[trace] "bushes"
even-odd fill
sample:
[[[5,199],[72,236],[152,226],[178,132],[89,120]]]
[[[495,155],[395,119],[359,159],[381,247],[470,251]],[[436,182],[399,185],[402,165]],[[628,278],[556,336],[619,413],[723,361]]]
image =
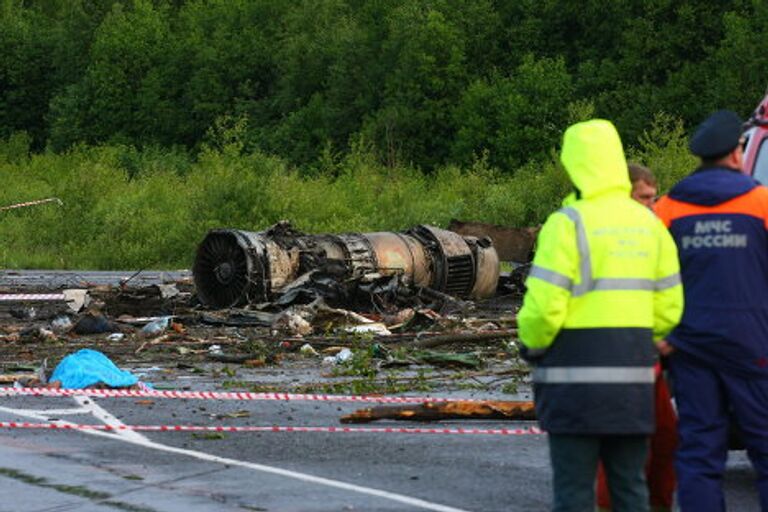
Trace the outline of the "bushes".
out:
[[[646,131],[640,136],[638,147],[628,150],[628,159],[636,161],[651,168],[657,177],[660,192],[665,192],[678,181],[698,166],[697,158],[692,155],[688,149],[688,140],[682,122],[667,114],[662,113],[655,116],[650,129]]]
[[[180,150],[145,149],[119,145],[91,147],[78,146],[61,155],[50,153],[28,156],[29,138],[22,133],[0,140],[0,168],[5,186],[0,189],[0,205],[48,197],[60,197],[64,206],[52,204],[0,212],[0,235],[4,242],[0,254],[2,268],[189,268],[197,245],[209,229],[227,227],[258,231],[282,219],[290,219],[298,229],[313,233],[361,231],[400,230],[422,223],[444,226],[453,218],[520,226],[539,224],[558,206],[571,187],[555,152],[519,167],[511,176],[490,166],[484,157],[463,169],[453,166],[442,167],[428,174],[412,167],[385,167],[361,143],[355,151],[338,160],[328,159],[322,173],[301,172],[278,158],[259,153],[241,154],[238,144],[208,147],[195,162]],[[651,129],[643,134],[639,147],[630,149],[630,158],[650,166],[657,174],[663,191],[694,167],[695,161],[688,152],[682,124],[667,115],[658,115]]]

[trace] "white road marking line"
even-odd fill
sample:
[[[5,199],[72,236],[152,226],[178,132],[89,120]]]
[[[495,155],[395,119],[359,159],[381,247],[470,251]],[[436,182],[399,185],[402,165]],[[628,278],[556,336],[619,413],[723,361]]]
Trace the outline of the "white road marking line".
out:
[[[60,409],[23,409],[26,411],[33,413],[38,414],[44,417],[59,416],[64,416],[84,414],[91,414],[90,409],[82,408]]]
[[[47,413],[46,411],[22,409],[17,409],[5,407],[0,406],[0,411],[8,412],[9,413],[41,420],[47,421]],[[61,422],[64,423],[70,423],[68,422]]]
[[[139,433],[131,431],[106,432],[101,431],[80,430],[84,434],[99,436],[161,451],[189,456],[200,460],[245,468],[321,485],[381,498],[409,505],[414,507],[437,512],[469,512],[469,511],[378,489],[367,487],[270,466],[217,456],[203,452],[175,447],[154,442]],[[82,404],[85,408],[92,404],[91,412],[98,418],[110,425],[115,427],[123,424],[119,420],[102,408],[94,403],[92,398],[86,397],[73,397],[90,401]],[[16,409],[0,406],[0,410],[20,416],[46,420],[45,416],[40,415],[38,410],[28,413],[26,409]],[[96,411],[100,411],[112,423],[108,423],[103,416],[97,415]],[[76,425],[74,423],[65,421],[59,421],[55,423]],[[137,434],[137,437],[120,435],[129,433]]]
[[[124,426],[124,423],[99,405],[91,398],[83,396],[74,396],[73,399],[84,408],[90,411],[92,415],[111,427],[119,427]],[[115,432],[117,436],[129,440],[134,440],[139,442],[150,441],[147,437],[138,432],[129,430],[120,430]]]

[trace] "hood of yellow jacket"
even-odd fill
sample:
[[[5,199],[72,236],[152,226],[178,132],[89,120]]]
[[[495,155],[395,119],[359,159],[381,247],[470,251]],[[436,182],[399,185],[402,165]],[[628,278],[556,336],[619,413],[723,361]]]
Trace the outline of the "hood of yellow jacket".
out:
[[[629,197],[631,188],[625,155],[619,135],[613,124],[607,120],[595,119],[571,125],[565,132],[560,158],[570,179],[583,198],[589,198],[613,192]]]

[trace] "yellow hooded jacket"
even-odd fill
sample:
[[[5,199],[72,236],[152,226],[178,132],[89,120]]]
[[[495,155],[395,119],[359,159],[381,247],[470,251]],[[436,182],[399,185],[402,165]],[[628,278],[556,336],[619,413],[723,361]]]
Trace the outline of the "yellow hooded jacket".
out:
[[[565,132],[561,160],[577,191],[564,207],[550,216],[541,230],[523,304],[518,316],[520,338],[537,364],[533,372],[538,416],[542,427],[553,433],[641,434],[653,432],[653,365],[655,358],[653,343],[667,335],[679,321],[683,311],[683,297],[676,246],[663,224],[646,208],[630,198],[631,186],[621,142],[614,126],[609,121],[597,119],[573,125]]]

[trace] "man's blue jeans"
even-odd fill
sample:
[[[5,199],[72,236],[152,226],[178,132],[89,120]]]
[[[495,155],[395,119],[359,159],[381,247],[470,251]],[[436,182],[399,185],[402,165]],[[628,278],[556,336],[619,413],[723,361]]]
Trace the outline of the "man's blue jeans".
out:
[[[550,455],[553,472],[554,512],[593,512],[595,508],[595,482],[598,460],[602,460],[605,468],[613,512],[649,512],[649,501],[644,469],[648,450],[648,435],[579,435],[549,434]]]

